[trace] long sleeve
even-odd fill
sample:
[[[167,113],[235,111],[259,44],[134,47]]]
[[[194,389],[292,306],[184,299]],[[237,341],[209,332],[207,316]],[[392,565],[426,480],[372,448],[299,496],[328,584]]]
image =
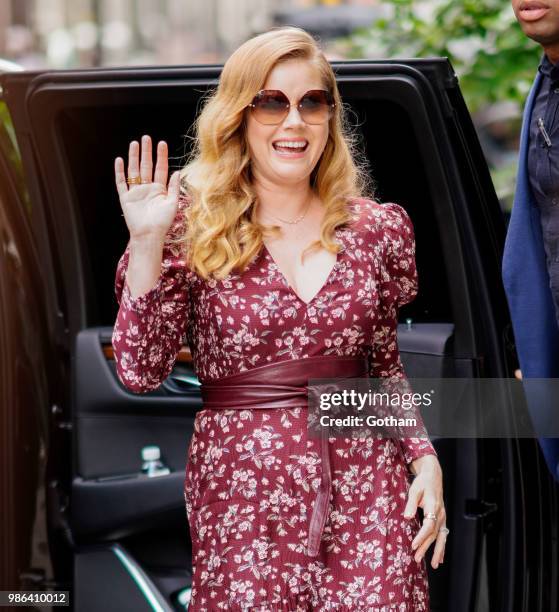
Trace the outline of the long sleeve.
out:
[[[189,282],[191,275],[177,245],[169,245],[167,240],[180,236],[184,230],[184,210],[188,200],[181,195],[178,205],[177,213],[165,241],[160,275],[154,287],[142,295],[132,299],[126,279],[129,257],[129,243],[116,266],[115,293],[119,308],[112,336],[112,344],[115,356],[117,375],[122,384],[134,393],[143,393],[156,389],[170,373],[182,344],[189,320]]]
[[[374,378],[386,377],[399,379],[397,387],[402,389],[402,381],[406,381],[404,386],[409,389],[400,356],[397,338],[398,312],[400,306],[412,301],[417,294],[417,273],[415,261],[415,244],[413,226],[405,210],[397,204],[390,203],[383,206],[386,211],[386,225],[383,232],[384,246],[384,261],[381,267],[381,277],[379,285],[380,297],[380,316],[374,332],[370,353],[370,376]],[[420,413],[416,412],[419,427],[425,432],[425,436],[418,438],[403,438],[399,440],[407,464],[422,456],[436,453],[424,429]]]

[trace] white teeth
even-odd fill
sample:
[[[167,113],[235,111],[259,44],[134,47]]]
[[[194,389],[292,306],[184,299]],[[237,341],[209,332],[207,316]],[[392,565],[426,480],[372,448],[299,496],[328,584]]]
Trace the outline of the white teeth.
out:
[[[299,142],[283,141],[279,141],[272,144],[275,146],[285,147],[292,148],[302,148],[306,146],[307,142]]]

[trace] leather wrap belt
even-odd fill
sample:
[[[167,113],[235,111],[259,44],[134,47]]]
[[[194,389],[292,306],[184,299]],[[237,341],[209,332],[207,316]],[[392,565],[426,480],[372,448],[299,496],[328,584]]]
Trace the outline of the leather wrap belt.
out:
[[[246,371],[202,384],[200,388],[205,409],[220,410],[272,409],[279,408],[308,407],[308,391],[307,387],[309,379],[330,378],[338,379],[368,377],[368,361],[366,357],[337,356],[326,355],[279,362],[256,367]],[[326,522],[332,483],[329,454],[328,427],[320,427],[320,439],[322,470],[320,486],[312,512],[309,528],[307,553],[310,557],[318,555],[322,533]]]

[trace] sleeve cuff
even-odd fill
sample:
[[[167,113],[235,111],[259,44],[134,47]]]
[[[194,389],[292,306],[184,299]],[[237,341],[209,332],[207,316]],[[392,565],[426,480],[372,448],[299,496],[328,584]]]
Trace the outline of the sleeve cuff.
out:
[[[135,298],[131,298],[130,290],[126,279],[125,277],[122,295],[122,303],[126,309],[137,314],[142,314],[151,309],[155,303],[158,303],[160,298],[160,291],[162,282],[162,278],[160,275],[154,287],[143,294]]]
[[[417,438],[415,443],[410,445],[402,442],[402,448],[406,465],[410,465],[414,461],[424,456],[431,455],[438,456],[435,449],[430,441],[424,442]]]

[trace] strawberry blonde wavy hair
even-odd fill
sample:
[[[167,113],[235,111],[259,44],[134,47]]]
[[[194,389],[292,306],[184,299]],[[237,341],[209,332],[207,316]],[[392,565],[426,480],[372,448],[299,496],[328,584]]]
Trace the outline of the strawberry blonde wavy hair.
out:
[[[246,121],[249,105],[258,91],[262,89],[271,70],[281,62],[293,59],[310,61],[320,73],[324,88],[334,96],[335,111],[329,122],[329,133],[325,148],[310,176],[310,185],[325,207],[320,239],[311,243],[303,253],[321,246],[335,254],[340,249],[334,239],[334,230],[350,221],[349,199],[372,196],[373,188],[368,172],[368,162],[358,147],[359,136],[351,130],[337,87],[334,72],[314,38],[306,31],[297,27],[289,26],[271,29],[246,41],[229,57],[222,70],[217,88],[210,93],[192,127],[195,133],[193,147],[180,173],[181,190],[190,204],[185,209],[185,232],[176,242],[183,246],[188,266],[202,278],[223,279],[233,271],[242,272],[261,249],[264,236],[277,235],[281,227],[261,225],[256,219],[258,200],[252,181],[251,162],[246,136]]]

